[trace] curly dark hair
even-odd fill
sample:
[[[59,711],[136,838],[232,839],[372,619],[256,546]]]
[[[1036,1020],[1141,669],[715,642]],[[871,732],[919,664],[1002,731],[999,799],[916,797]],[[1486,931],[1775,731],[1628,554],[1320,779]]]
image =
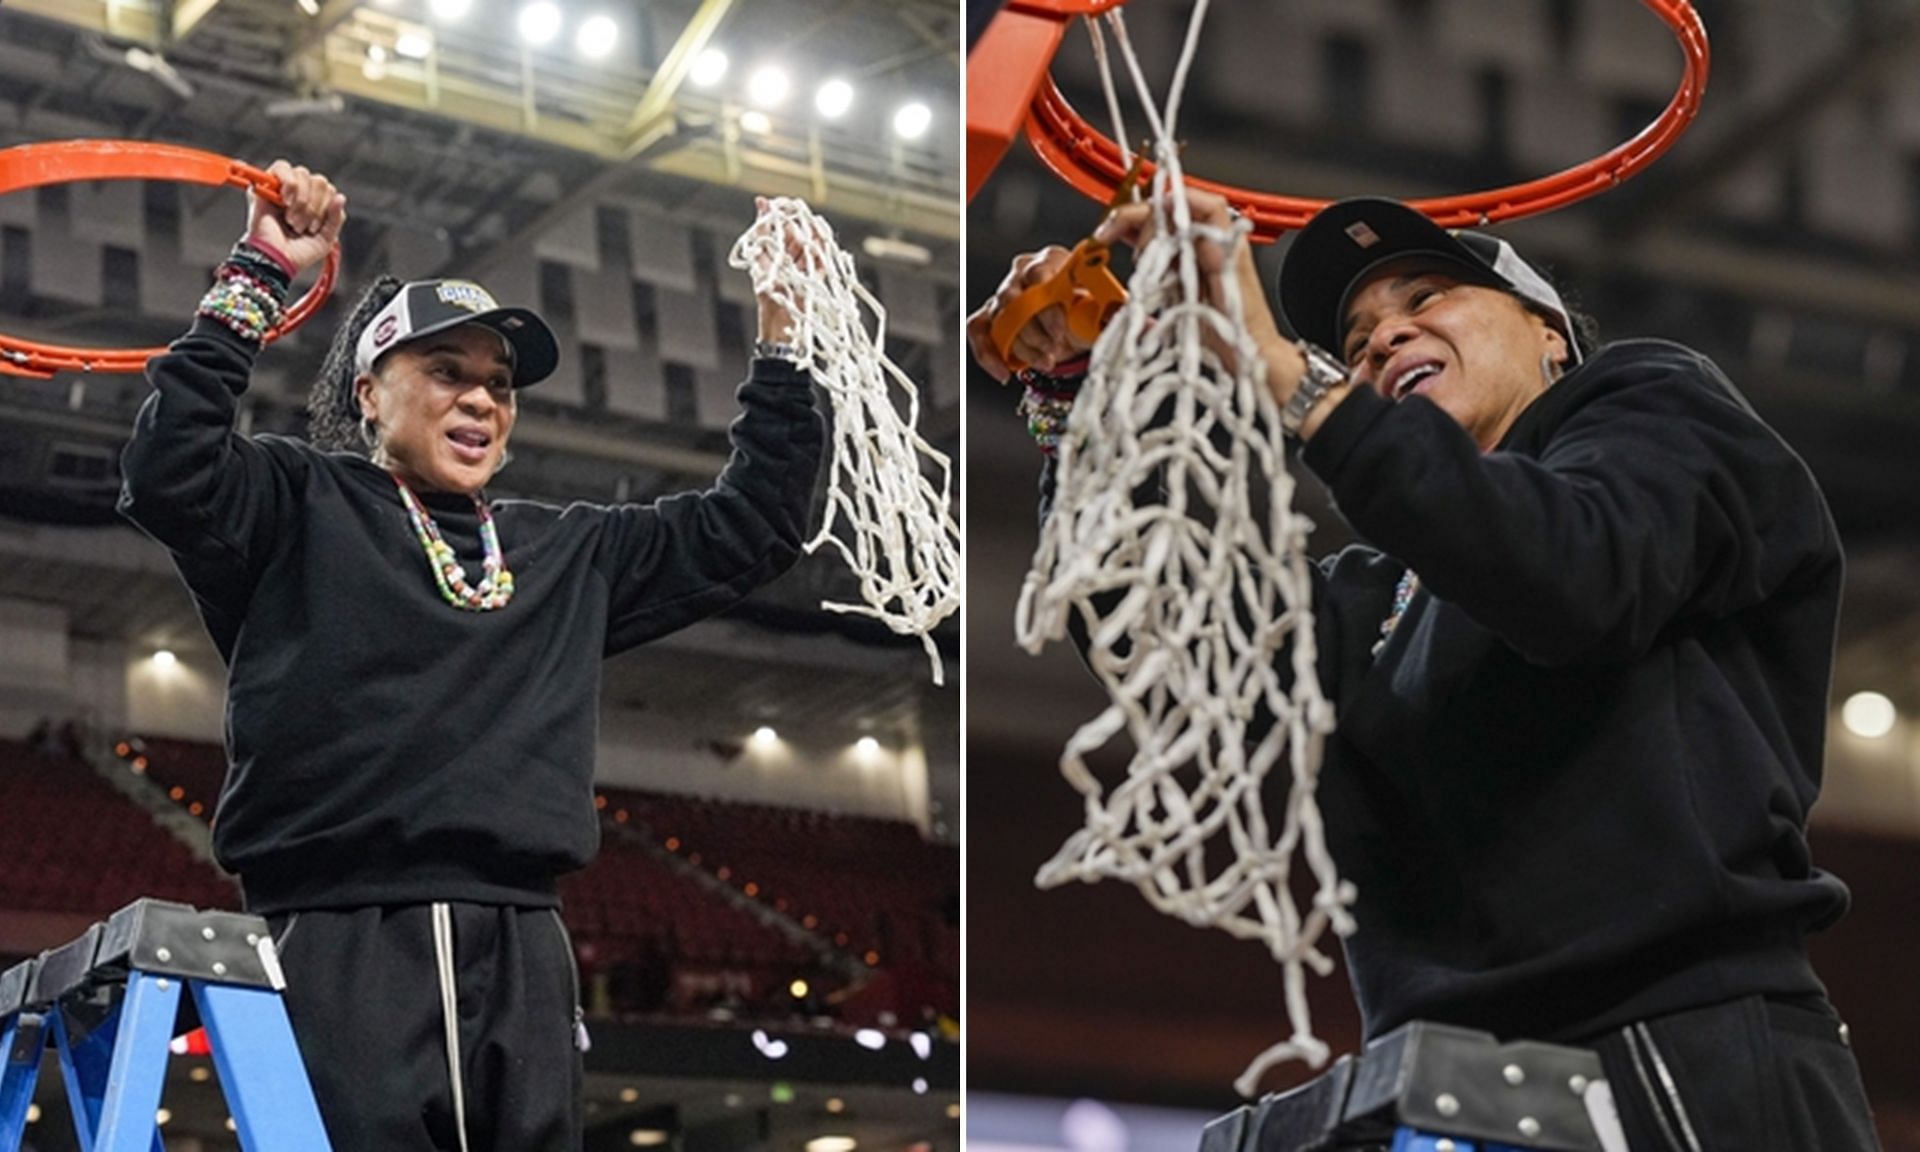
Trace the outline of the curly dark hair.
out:
[[[307,400],[309,441],[323,450],[368,453],[370,448],[361,434],[361,413],[354,387],[356,350],[360,336],[377,313],[395,298],[403,284],[398,278],[383,274],[368,287],[337,330]]]

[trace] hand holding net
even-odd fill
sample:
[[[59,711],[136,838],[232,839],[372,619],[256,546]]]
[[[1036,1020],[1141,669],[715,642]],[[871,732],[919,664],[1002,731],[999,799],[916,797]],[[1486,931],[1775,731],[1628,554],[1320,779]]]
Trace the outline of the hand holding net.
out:
[[[1293,1035],[1260,1056],[1236,1084],[1248,1096],[1271,1064],[1292,1057],[1323,1064],[1329,1050],[1311,1031],[1304,970],[1331,971],[1317,943],[1327,928],[1350,933],[1353,887],[1340,881],[1326,846],[1314,792],[1324,739],[1334,722],[1317,680],[1306,519],[1293,514],[1278,411],[1246,323],[1236,278],[1224,275],[1209,293],[1197,248],[1204,241],[1231,252],[1251,230],[1244,219],[1220,229],[1193,220],[1172,125],[1205,2],[1199,5],[1164,118],[1154,110],[1117,11],[1108,16],[1154,131],[1153,236],[1138,252],[1127,301],[1099,338],[1059,449],[1056,496],[1018,606],[1017,636],[1030,651],[1063,638],[1075,616],[1091,638],[1085,656],[1112,703],[1071,738],[1061,757],[1062,774],[1085,796],[1085,824],[1039,872],[1041,886],[1114,877],[1134,884],[1157,910],[1262,943],[1282,966]],[[1133,749],[1125,780],[1107,791],[1087,765],[1087,756],[1123,736]],[[1284,763],[1292,776],[1275,829],[1262,792],[1273,769]],[[1295,851],[1303,853],[1316,885],[1303,909],[1288,887]],[[1095,25],[1103,73],[1107,55]]]
[[[778,197],[734,245],[728,262],[751,273],[755,292],[778,303],[793,317],[790,338],[800,363],[827,394],[832,408],[833,445],[825,522],[807,550],[833,545],[860,583],[862,604],[826,602],[825,609],[877,618],[898,634],[919,636],[930,660],[935,684],[943,683],[942,663],[930,633],[960,603],[960,532],[951,510],[952,462],[918,434],[919,389],[885,354],[885,309],[859,280],[851,256],[837,245],[831,227],[798,199]]]

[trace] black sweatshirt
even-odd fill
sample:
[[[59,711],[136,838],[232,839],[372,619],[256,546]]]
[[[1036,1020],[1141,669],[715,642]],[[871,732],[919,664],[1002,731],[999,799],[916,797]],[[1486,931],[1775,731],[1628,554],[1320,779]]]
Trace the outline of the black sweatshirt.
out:
[[[1461,426],[1423,397],[1397,403],[1358,388],[1333,411],[1302,453],[1368,546],[1351,546],[1319,565],[1314,592],[1322,687],[1338,711],[1317,792],[1336,864],[1359,891],[1348,961],[1369,1038],[1416,1018],[1456,1023],[1514,1037],[1575,1041],[1634,1019],[1751,994],[1821,996],[1802,938],[1844,912],[1846,888],[1811,865],[1804,827],[1818,791],[1843,562],[1831,517],[1808,469],[1703,356],[1664,341],[1610,344],[1530,405],[1496,451],[1483,455]],[[1400,578],[1410,565],[1422,585],[1377,660],[1372,653]]]
[[[362,458],[279,436],[239,437],[231,427],[257,348],[205,319],[147,368],[153,386],[123,458],[122,513],[169,549],[229,670],[227,732],[230,767],[214,827],[217,859],[242,879],[249,908],[258,912],[447,900],[553,907],[556,875],[584,866],[599,846],[592,788],[602,658],[678,629],[731,605],[794,563],[804,538],[823,437],[807,377],[783,361],[755,361],[732,432],[733,455],[713,488],[640,506],[496,501],[490,506],[516,591],[508,606],[488,613],[457,610],[442,598],[390,474]],[[465,495],[419,494],[473,580],[481,550],[473,502]]]

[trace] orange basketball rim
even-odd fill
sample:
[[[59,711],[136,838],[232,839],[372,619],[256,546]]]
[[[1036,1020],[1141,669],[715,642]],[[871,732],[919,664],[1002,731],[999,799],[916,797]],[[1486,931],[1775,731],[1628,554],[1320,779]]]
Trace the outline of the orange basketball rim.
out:
[[[978,191],[1022,128],[1037,155],[1055,173],[1094,200],[1108,201],[1128,171],[1119,147],[1080,116],[1060,93],[1047,71],[1068,24],[1077,16],[1093,17],[1121,6],[1126,0],[1008,0],[969,55],[967,87],[968,199]],[[1599,157],[1544,178],[1493,190],[1407,202],[1446,228],[1483,225],[1561,208],[1615,186],[1643,169],[1670,148],[1698,112],[1706,87],[1711,59],[1705,29],[1689,0],[1640,0],[1672,29],[1686,62],[1677,88],[1665,110],[1640,133]],[[1300,228],[1331,201],[1270,194],[1191,177],[1188,185],[1221,194],[1254,225],[1253,239],[1271,242],[1287,231]]]
[[[123,179],[147,179],[250,189],[264,199],[279,205],[279,179],[260,169],[203,151],[141,141],[76,140],[18,146],[0,151],[0,195],[71,182]],[[166,349],[84,349],[34,343],[0,334],[0,374],[46,378],[61,372],[137,373]],[[340,259],[338,246],[329,254],[319,278],[306,295],[288,309],[282,324],[267,336],[271,342],[302,325],[327,301],[337,280]]]

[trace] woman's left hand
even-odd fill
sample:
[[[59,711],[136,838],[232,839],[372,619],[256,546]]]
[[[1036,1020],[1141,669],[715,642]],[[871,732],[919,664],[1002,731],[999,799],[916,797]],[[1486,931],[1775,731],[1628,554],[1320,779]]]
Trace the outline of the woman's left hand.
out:
[[[756,298],[758,313],[758,340],[767,343],[784,343],[791,340],[793,319],[789,311],[770,294],[760,292],[757,286],[762,280],[759,270],[755,270]],[[789,227],[784,236],[787,256],[797,263],[804,263],[805,244],[803,237]],[[770,202],[764,197],[756,196],[755,203],[759,220],[766,220],[771,210]]]
[[[1195,245],[1206,302],[1217,308],[1225,307],[1227,278],[1237,283],[1246,329],[1267,365],[1267,384],[1281,403],[1292,394],[1305,366],[1297,349],[1281,334],[1246,237],[1236,235],[1229,249],[1210,239],[1200,239]],[[1094,239],[1106,244],[1123,243],[1139,250],[1153,237],[1156,228],[1152,203],[1144,201],[1115,208],[1094,232]],[[1234,214],[1226,198],[1214,193],[1189,187],[1186,193],[1193,223],[1226,232],[1233,228]],[[1234,351],[1209,335],[1209,345],[1230,369],[1235,365]]]

